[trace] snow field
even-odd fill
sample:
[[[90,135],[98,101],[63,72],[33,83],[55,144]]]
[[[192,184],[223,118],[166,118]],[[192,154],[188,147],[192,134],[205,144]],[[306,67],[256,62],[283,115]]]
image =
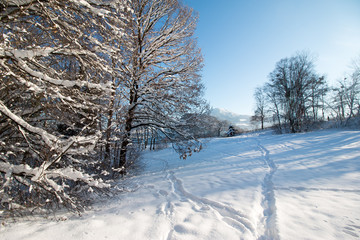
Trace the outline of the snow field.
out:
[[[142,158],[145,168],[138,176],[129,177],[119,183],[126,191],[116,198],[95,206],[93,210],[87,212],[80,217],[73,216],[64,221],[29,220],[1,227],[0,238],[5,240],[9,239],[84,239],[88,240],[115,239],[240,239],[360,239],[360,131],[337,131],[333,130],[302,134],[274,135],[269,132],[256,133],[230,138],[210,140],[202,151],[183,161],[170,149],[153,152],[146,152]]]

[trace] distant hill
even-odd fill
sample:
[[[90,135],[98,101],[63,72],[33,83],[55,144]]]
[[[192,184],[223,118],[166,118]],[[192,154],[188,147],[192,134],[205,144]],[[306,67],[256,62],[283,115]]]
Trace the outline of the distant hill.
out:
[[[234,113],[225,109],[217,108],[213,108],[211,112],[211,115],[219,119],[220,120],[226,120],[230,122],[232,124],[240,128],[249,130],[252,129],[252,124],[251,126],[250,120],[251,116],[249,115],[242,115]]]

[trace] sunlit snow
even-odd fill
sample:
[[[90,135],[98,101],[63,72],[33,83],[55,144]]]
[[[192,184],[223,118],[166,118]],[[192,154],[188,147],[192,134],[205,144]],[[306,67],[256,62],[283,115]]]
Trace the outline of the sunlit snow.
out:
[[[170,149],[145,153],[142,159],[145,168],[137,176],[129,177],[119,182],[119,187],[124,187],[124,192],[116,198],[95,206],[93,210],[87,212],[80,217],[74,216],[66,218],[58,216],[59,221],[39,220],[29,220],[1,226],[1,240],[28,239],[87,239],[91,240],[110,239],[268,239],[360,239],[360,131],[328,130],[310,133],[298,134],[273,135],[270,131],[250,134],[229,138],[211,139],[202,151],[183,161]]]

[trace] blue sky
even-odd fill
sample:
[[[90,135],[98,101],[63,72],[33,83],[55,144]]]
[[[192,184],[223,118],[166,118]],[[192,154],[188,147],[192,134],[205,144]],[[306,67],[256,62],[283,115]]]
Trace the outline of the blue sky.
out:
[[[327,75],[328,83],[332,84],[344,76],[345,72],[349,72],[352,60],[360,56],[360,0],[220,0],[182,0],[187,5],[199,13],[199,20],[196,35],[198,39],[198,44],[201,49],[205,59],[205,66],[202,73],[206,91],[205,97],[213,107],[223,108],[239,114],[253,114],[254,106],[253,93],[255,88],[264,84],[268,79],[268,75],[275,67],[276,62],[283,58],[291,56],[300,51],[309,51],[315,58],[316,69],[318,73]]]

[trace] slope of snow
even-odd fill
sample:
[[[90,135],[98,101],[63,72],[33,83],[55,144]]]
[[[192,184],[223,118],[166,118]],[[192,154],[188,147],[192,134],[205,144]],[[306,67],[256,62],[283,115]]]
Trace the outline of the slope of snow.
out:
[[[116,198],[95,206],[93,210],[80,217],[71,217],[64,221],[29,220],[10,225],[1,226],[0,236],[2,240],[27,239],[87,239],[91,240],[108,239],[260,239],[360,239],[360,132],[328,130],[304,134],[272,135],[269,131],[230,138],[214,139],[208,142],[204,150],[183,161],[170,149],[154,152],[147,152],[143,157],[145,169],[139,176],[127,178],[120,183],[120,187],[124,187],[125,192]]]

